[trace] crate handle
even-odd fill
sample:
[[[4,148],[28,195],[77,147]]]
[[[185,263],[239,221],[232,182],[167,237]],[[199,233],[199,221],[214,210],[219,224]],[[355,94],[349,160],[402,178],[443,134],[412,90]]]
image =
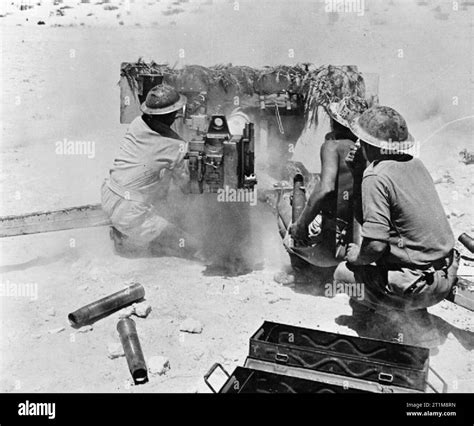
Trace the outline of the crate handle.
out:
[[[275,355],[275,360],[276,362],[287,363],[289,359],[289,356],[287,354],[277,353]]]
[[[383,382],[392,383],[393,381],[393,376],[392,374],[380,372],[378,378],[378,380]]]
[[[204,376],[204,380],[207,386],[211,389],[213,393],[217,393],[217,392],[210,383],[209,380],[210,376],[214,373],[217,368],[220,368],[225,374],[230,379],[230,375],[221,364],[216,362],[213,365],[209,370]]]
[[[443,378],[430,366],[429,365],[429,370],[431,370],[436,377],[443,383],[441,393],[446,393],[448,388],[447,384]],[[427,379],[427,386],[431,388],[435,393],[440,393]]]

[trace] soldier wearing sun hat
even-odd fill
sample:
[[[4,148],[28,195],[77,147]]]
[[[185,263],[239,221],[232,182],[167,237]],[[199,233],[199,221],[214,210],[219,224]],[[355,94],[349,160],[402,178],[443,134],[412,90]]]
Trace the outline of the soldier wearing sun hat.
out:
[[[136,118],[130,125],[117,153],[109,175],[102,187],[102,207],[109,216],[113,225],[111,233],[117,253],[132,256],[146,254],[168,244],[177,246],[180,239],[186,237],[186,247],[193,250],[193,238],[176,227],[168,218],[174,215],[173,208],[167,200],[170,187],[174,182],[185,191],[189,181],[184,158],[187,151],[187,144],[171,128],[177,114],[186,104],[186,98],[174,88],[166,84],[160,84],[149,91],[141,108],[143,115]]]
[[[326,108],[331,120],[332,131],[326,135],[320,151],[321,159],[321,172],[319,182],[313,190],[304,209],[299,218],[290,228],[291,235],[298,246],[307,245],[308,239],[308,228],[311,223],[312,233],[315,234],[315,222],[319,222],[321,212],[327,217],[335,217],[337,208],[337,189],[346,188],[351,194],[353,185],[351,173],[344,160],[355,143],[357,137],[351,132],[349,123],[368,108],[367,102],[362,98],[353,96],[344,98],[340,101],[331,103]],[[323,229],[319,227],[319,233]]]
[[[366,111],[350,124],[351,131],[360,139],[362,152],[369,164],[362,174],[362,242],[360,246],[353,244],[349,247],[345,262],[339,265],[334,276],[336,283],[365,283],[365,297],[362,303],[366,309],[381,313],[393,310],[426,312],[426,308],[439,302],[448,294],[456,280],[457,260],[454,251],[454,237],[432,179],[421,160],[409,154],[415,145],[415,140],[409,132],[404,118],[394,109],[384,106],[375,106]],[[354,148],[346,159],[351,162],[358,148]],[[357,306],[352,300],[352,307]]]

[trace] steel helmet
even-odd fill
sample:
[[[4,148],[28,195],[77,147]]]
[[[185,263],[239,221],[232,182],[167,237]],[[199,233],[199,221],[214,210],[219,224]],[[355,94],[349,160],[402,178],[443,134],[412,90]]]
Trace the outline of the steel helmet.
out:
[[[349,127],[350,122],[354,120],[358,116],[368,109],[368,105],[366,100],[360,97],[356,96],[350,96],[344,97],[341,101],[328,104],[328,112],[331,117],[336,121],[345,127]]]
[[[414,145],[415,141],[413,137],[408,131],[407,125],[405,119],[395,110],[386,106],[374,106],[367,110],[350,124],[351,131],[359,138],[370,145],[380,148],[385,148],[389,144],[397,144],[399,151],[404,151],[410,148]]]
[[[151,115],[158,115],[169,114],[182,108],[186,103],[186,97],[182,95],[173,87],[167,84],[159,84],[151,89],[148,93],[145,101],[140,108],[143,113]]]

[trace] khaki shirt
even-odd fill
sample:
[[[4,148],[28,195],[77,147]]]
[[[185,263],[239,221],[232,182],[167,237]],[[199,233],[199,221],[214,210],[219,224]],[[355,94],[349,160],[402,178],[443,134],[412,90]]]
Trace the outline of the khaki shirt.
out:
[[[124,189],[139,192],[151,201],[156,198],[165,197],[169,188],[172,179],[177,180],[187,180],[187,171],[184,160],[187,150],[187,145],[169,126],[163,125],[158,133],[152,130],[139,115],[130,125],[119,149],[110,172],[110,178]]]
[[[454,247],[454,237],[432,179],[424,165],[419,159],[407,156],[394,159],[372,162],[364,172],[362,187],[363,221],[362,236],[371,239],[389,242],[389,251],[382,257],[381,262],[387,265],[405,265],[409,267],[428,267],[432,262],[446,257]]]

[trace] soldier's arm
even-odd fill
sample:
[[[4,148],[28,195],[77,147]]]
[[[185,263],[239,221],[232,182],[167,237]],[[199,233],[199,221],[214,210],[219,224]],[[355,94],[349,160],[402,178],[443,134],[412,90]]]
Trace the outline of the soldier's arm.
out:
[[[187,165],[187,161],[183,161],[182,164],[174,169],[172,175],[175,184],[179,186],[181,190],[184,194],[190,194],[190,182],[189,173]]]
[[[388,243],[384,241],[380,241],[367,238],[363,238],[360,248],[357,245],[354,249],[354,253],[350,253],[351,249],[350,247],[347,255],[347,259],[351,264],[358,265],[367,265],[371,263],[375,262],[381,258],[388,246]]]
[[[353,175],[354,180],[353,181],[353,214],[356,221],[358,222],[359,226],[361,226],[363,222],[362,196],[362,189],[361,191],[362,183],[362,175]]]
[[[363,218],[362,235],[363,239],[360,247],[355,244],[349,245],[347,256],[347,260],[351,263],[357,265],[365,265],[379,260],[383,255],[388,246],[391,224],[391,201],[390,192],[386,183],[381,177],[374,175],[370,175],[363,179],[362,184],[362,198]]]
[[[353,176],[353,202],[354,216],[359,225],[362,225],[363,219],[362,204],[361,193],[361,189],[364,169],[367,167],[367,162],[364,158],[360,149],[360,145],[353,145],[345,159],[347,165]]]
[[[188,162],[185,158],[187,150],[187,145],[184,141],[180,145],[177,153],[177,157],[175,161],[171,166],[172,178],[175,184],[180,187],[181,191],[186,194],[190,194],[190,180]]]
[[[306,229],[320,211],[321,209],[322,201],[335,190],[339,164],[336,142],[332,140],[326,140],[321,147],[321,162],[322,166],[320,183],[315,186],[301,215],[297,222],[297,227],[303,227]]]

